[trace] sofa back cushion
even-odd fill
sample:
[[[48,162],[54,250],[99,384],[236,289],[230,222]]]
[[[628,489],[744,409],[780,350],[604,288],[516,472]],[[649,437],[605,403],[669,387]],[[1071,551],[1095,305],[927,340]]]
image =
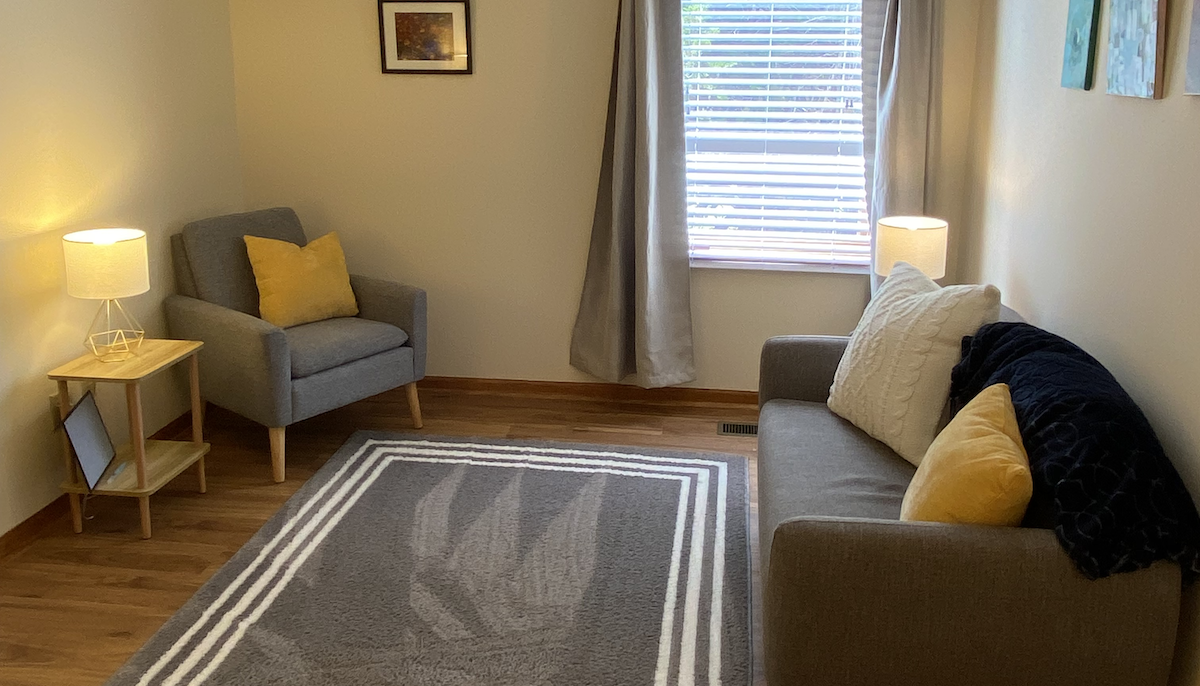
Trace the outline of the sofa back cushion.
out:
[[[189,290],[199,299],[259,317],[259,295],[244,241],[246,235],[287,241],[302,246],[306,245],[307,241],[297,215],[291,208],[274,208],[244,213],[227,215],[196,221],[185,226],[181,234],[182,256],[195,288],[179,290],[186,295]]]

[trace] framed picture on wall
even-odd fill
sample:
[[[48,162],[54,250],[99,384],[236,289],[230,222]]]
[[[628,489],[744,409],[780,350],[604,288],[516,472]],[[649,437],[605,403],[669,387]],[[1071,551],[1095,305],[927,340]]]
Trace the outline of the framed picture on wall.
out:
[[[1200,0],[1194,0],[1189,37],[1189,49],[1187,61],[1185,94],[1192,95],[1200,95]]]
[[[1166,18],[1167,0],[1110,0],[1110,28],[1107,73],[1109,94],[1156,99],[1163,97],[1166,37]]]
[[[472,56],[469,6],[467,0],[434,1],[406,0],[379,0],[380,37],[383,74],[472,74]]]
[[[1075,89],[1089,90],[1093,88],[1097,40],[1100,22],[1101,0],[1069,0],[1067,33],[1065,45],[1061,83],[1063,87]]]

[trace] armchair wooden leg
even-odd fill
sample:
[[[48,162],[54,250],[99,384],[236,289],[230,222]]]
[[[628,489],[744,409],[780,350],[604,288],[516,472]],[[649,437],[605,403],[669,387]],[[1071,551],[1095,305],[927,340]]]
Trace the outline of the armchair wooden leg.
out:
[[[278,483],[284,482],[286,478],[285,471],[285,433],[286,429],[283,427],[269,429],[272,466],[272,470],[274,481]]]
[[[406,385],[407,398],[414,426],[417,430],[423,428],[423,424],[416,382],[413,382]]]

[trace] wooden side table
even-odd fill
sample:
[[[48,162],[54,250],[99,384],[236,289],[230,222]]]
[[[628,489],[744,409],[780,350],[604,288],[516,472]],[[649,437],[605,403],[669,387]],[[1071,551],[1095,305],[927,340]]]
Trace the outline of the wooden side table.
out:
[[[130,443],[118,449],[116,457],[91,493],[96,494],[139,498],[142,538],[151,538],[149,497],[193,464],[197,465],[200,493],[206,492],[204,456],[210,451],[210,445],[203,442],[201,404],[197,353],[204,343],[195,341],[147,339],[142,344],[136,356],[121,362],[102,362],[89,353],[50,372],[48,378],[57,381],[60,416],[65,419],[71,408],[69,382],[93,383],[97,382],[120,383],[125,386],[130,428]],[[189,360],[192,416],[192,438],[191,442],[145,440],[140,382],[184,360]],[[64,431],[63,436],[67,480],[60,487],[68,494],[75,533],[82,533],[82,513],[80,497],[89,493],[73,455],[70,443]]]

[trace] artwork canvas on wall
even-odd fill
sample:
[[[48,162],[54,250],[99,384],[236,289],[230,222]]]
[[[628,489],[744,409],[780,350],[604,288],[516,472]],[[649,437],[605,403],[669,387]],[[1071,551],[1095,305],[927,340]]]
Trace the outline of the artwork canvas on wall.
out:
[[[458,0],[427,2],[416,0],[380,0],[379,5],[380,39],[383,73],[423,73],[468,74],[472,73],[472,59],[469,6],[467,0]]]
[[[1109,94],[1146,98],[1161,98],[1164,84],[1163,71],[1165,64],[1166,0],[1110,0],[1110,23],[1107,73]]]
[[[1185,94],[1200,95],[1200,0],[1193,0],[1193,8],[1189,38],[1189,50],[1187,66]]]
[[[1101,0],[1070,0],[1063,63],[1061,85],[1067,88],[1089,90],[1093,87]]]

